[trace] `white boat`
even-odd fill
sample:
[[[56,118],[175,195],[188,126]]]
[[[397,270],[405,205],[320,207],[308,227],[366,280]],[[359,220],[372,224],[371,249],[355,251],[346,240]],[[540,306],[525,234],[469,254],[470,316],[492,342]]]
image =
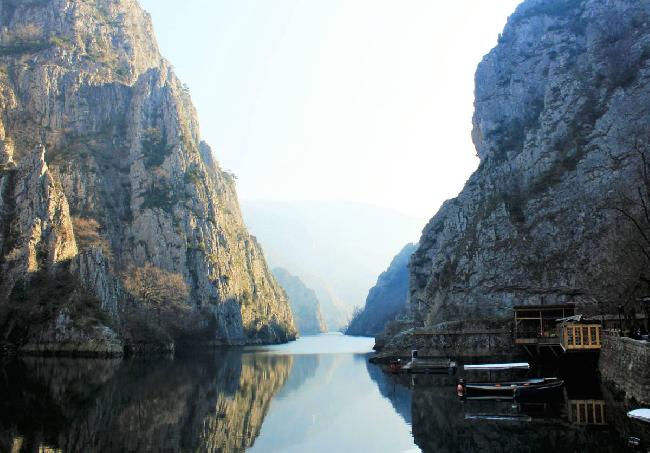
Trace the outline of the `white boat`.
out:
[[[641,408],[643,409],[636,409],[629,412],[627,414],[629,418],[640,420],[647,423],[650,423],[650,409],[646,408]]]
[[[464,365],[464,370],[473,370],[494,371],[501,370],[520,369],[524,369],[526,370],[531,369],[529,363],[522,362],[520,363],[510,363],[492,364],[470,365]]]

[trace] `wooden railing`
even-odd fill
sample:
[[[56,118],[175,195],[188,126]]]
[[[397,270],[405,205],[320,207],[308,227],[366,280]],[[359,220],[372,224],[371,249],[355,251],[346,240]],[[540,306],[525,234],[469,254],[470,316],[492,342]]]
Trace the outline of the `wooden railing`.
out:
[[[578,425],[606,425],[605,404],[603,400],[568,400],[568,415],[571,422]]]
[[[597,350],[601,348],[601,330],[602,328],[600,324],[564,324],[559,326],[559,332],[561,340],[561,346],[565,351],[574,350]]]

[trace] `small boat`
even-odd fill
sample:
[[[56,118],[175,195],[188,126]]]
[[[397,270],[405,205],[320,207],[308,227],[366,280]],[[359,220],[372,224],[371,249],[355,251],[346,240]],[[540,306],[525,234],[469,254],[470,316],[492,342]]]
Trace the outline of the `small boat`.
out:
[[[488,382],[466,383],[462,380],[459,381],[458,391],[458,395],[466,399],[527,399],[539,396],[545,396],[549,393],[563,388],[564,381],[557,378],[536,378],[519,381],[505,382]]]
[[[471,370],[494,371],[499,371],[515,369],[519,369],[530,370],[530,366],[529,363],[523,362],[516,363],[489,364],[469,365],[464,365],[464,370]]]
[[[554,377],[552,378],[545,378],[531,379],[516,389],[515,398],[519,401],[535,401],[539,399],[549,400],[552,396],[560,394],[564,387],[564,381]]]
[[[457,392],[458,396],[464,399],[500,399],[519,400],[534,399],[538,397],[546,397],[563,387],[564,381],[554,377],[549,378],[537,378],[521,379],[509,381],[467,382],[463,379],[459,380],[457,387]],[[471,365],[464,365],[464,371],[487,371],[491,377],[493,371],[527,370],[531,369],[529,363],[523,362],[518,362],[514,363],[502,363]]]
[[[629,418],[638,420],[642,421],[646,423],[650,423],[650,409],[646,408],[642,408],[640,409],[636,409],[631,411],[626,414]]]

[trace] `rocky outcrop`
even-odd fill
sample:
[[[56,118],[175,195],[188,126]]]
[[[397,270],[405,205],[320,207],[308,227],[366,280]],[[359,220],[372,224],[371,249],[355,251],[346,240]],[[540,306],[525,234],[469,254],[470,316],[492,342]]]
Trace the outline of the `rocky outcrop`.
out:
[[[187,319],[178,335],[192,342],[216,344],[280,342],[295,338],[296,331],[286,298],[269,271],[258,243],[247,231],[240,214],[233,176],[219,168],[208,145],[201,141],[198,120],[186,87],[177,79],[168,63],[160,57],[149,17],[134,0],[99,0],[95,2],[59,0],[32,2],[3,2],[0,7],[0,160],[2,279],[0,305],[6,305],[17,281],[29,280],[31,273],[62,263],[75,276],[77,283],[98,297],[119,335],[133,327],[128,318],[139,298],[124,293],[124,277],[147,264],[168,274],[179,275],[188,289]]]
[[[416,244],[408,244],[394,257],[387,270],[378,277],[376,285],[369,291],[364,308],[353,317],[345,333],[349,335],[366,336],[375,336],[383,332],[386,323],[394,319],[401,310],[405,309],[407,303],[409,278],[407,265],[411,256],[416,248]]]
[[[4,164],[5,168],[0,174],[0,185],[3,189],[2,194],[2,236],[0,242],[2,272],[3,276],[0,288],[0,300],[7,298],[17,280],[42,268],[50,268],[57,263],[70,259],[77,254],[77,250],[67,200],[57,179],[52,175],[44,159],[45,149],[39,146],[35,151],[28,155],[15,167],[10,159]]]
[[[283,268],[274,268],[273,273],[279,284],[286,292],[298,330],[301,335],[312,335],[327,332],[327,326],[321,313],[320,304],[315,292],[304,284],[299,277],[293,275]]]
[[[410,262],[410,305],[416,326],[431,328],[479,319],[509,322],[514,304],[577,303],[582,311],[608,311],[607,303],[618,300],[629,282],[636,283],[645,263],[640,259],[635,236],[617,209],[635,210],[641,183],[642,157],[650,148],[647,132],[650,120],[650,3],[627,0],[608,2],[589,0],[527,0],[510,17],[496,47],[482,60],[476,73],[475,106],[473,138],[481,163],[457,198],[445,202],[423,231],[419,247]]]
[[[110,273],[110,264],[100,248],[89,248],[82,251],[71,260],[70,267],[70,272],[78,277],[81,284],[86,290],[94,292],[101,303],[101,308],[114,317],[119,317],[120,302],[128,297],[121,285],[120,280]]]

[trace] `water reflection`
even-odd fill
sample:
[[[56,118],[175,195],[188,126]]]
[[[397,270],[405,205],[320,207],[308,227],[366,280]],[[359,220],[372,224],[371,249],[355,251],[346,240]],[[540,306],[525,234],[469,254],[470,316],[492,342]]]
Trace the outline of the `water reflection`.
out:
[[[453,395],[453,389],[446,387],[415,387],[414,392],[413,403],[413,431],[417,443],[424,451],[458,452],[473,451],[513,451],[540,452],[545,451],[564,452],[587,451],[618,452],[627,450],[620,433],[612,426],[602,426],[579,424],[573,424],[566,414],[566,407],[563,402],[519,404],[507,401],[467,401],[462,403]],[[624,417],[624,413],[617,416]]]
[[[359,451],[418,451],[408,426],[369,378],[367,360],[373,339],[346,338],[340,335],[323,335],[316,337],[307,337],[289,345],[224,351],[206,356],[169,359],[121,361],[74,359],[18,359],[0,366],[0,451],[17,452],[59,451],[64,452],[200,451],[217,452],[261,451],[304,452]],[[410,406],[409,392],[400,390],[399,409],[406,415]],[[381,375],[375,378],[387,390],[389,385]]]
[[[412,424],[411,410],[412,400],[412,393],[408,385],[410,378],[403,376],[398,376],[385,373],[380,367],[367,362],[366,365],[369,377],[373,380],[383,397],[389,400],[396,412],[410,425]]]
[[[375,371],[369,365],[369,372],[384,396],[390,399],[399,414],[412,423],[412,431],[416,444],[425,452],[458,452],[477,451],[492,452],[511,451],[534,452],[565,452],[588,451],[617,452],[632,451],[627,444],[627,439],[632,436],[650,439],[650,433],[647,428],[626,418],[626,412],[629,408],[622,402],[615,400],[610,393],[597,382],[569,381],[566,392],[553,400],[522,403],[510,401],[476,400],[461,401],[455,396],[454,386],[456,378],[449,375],[383,376]],[[404,414],[405,391],[411,394],[410,414]],[[386,385],[387,378],[393,385]]]
[[[294,353],[294,368],[290,382],[295,372],[299,376],[310,376],[290,392],[283,391],[273,401],[259,437],[250,452],[387,452],[418,451],[411,434],[409,425],[398,415],[370,378],[367,366],[368,353],[372,345],[372,339],[358,339],[333,334],[303,339],[301,343],[274,348],[272,354]],[[385,383],[385,376],[377,376],[378,381]],[[313,365],[317,367],[310,372],[305,369]]]
[[[650,429],[624,416],[628,408],[595,382],[567,379],[566,391],[555,400],[518,404],[508,401],[460,401],[455,394],[456,375],[392,375],[367,362],[372,340],[325,335],[303,338],[291,345],[226,351],[203,356],[150,361],[129,361],[54,359],[19,359],[0,367],[0,452],[130,452],[134,451],[281,452],[313,452],[352,451],[393,452],[408,451],[443,452],[491,451],[558,452],[593,451],[614,452],[630,451],[625,442],[630,435],[650,440]]]
[[[65,452],[122,451],[242,451],[251,446],[258,434],[271,400],[287,381],[292,365],[292,357],[247,355],[234,351],[216,356],[187,359],[125,362],[97,360],[24,359],[5,366],[0,373],[0,451],[37,451],[44,447],[60,449]]]

